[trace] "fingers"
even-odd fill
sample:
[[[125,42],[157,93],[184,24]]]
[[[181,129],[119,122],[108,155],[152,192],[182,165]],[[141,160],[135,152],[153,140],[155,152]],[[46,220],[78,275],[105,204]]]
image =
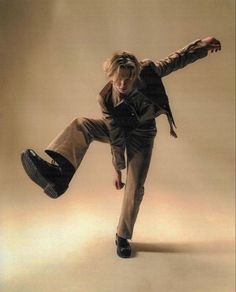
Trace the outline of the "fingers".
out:
[[[116,188],[117,190],[121,190],[125,185],[125,184],[121,182],[121,183],[118,184]]]
[[[211,51],[212,52],[216,52],[221,50],[221,45],[220,41],[219,41],[215,39],[214,38],[210,44],[209,43],[209,48]]]
[[[119,182],[117,181],[115,181],[115,187],[118,191],[119,189]]]
[[[117,190],[118,190],[122,189],[125,185],[123,182],[115,181],[115,186]]]
[[[113,184],[117,190],[119,190],[123,188],[125,184],[122,181],[122,172],[120,170],[116,170],[114,174],[113,183]]]
[[[212,52],[216,52],[221,50],[221,45],[219,44],[214,44],[210,46],[211,53]]]
[[[220,51],[221,49],[221,45],[220,41],[215,38],[211,36],[210,37],[206,37],[201,40],[207,44],[208,51],[209,49],[212,53],[215,52]]]
[[[119,189],[122,189],[125,185],[125,183],[121,182],[121,188]]]

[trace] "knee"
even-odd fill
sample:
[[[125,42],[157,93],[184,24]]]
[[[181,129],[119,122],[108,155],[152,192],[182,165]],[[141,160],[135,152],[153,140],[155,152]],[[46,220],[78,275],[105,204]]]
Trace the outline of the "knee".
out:
[[[137,202],[141,202],[143,198],[144,194],[144,187],[142,186],[138,186],[136,190],[135,201]]]
[[[85,118],[79,117],[75,118],[71,121],[71,124],[79,125],[84,123]]]
[[[87,144],[90,144],[93,140],[94,139],[90,123],[89,119],[82,117],[80,117],[73,120],[72,123],[75,123],[77,131],[80,131],[83,135],[85,139]]]
[[[75,118],[72,120],[70,125],[78,130],[82,130],[83,131],[85,129],[86,125],[86,118],[80,117],[76,118]]]

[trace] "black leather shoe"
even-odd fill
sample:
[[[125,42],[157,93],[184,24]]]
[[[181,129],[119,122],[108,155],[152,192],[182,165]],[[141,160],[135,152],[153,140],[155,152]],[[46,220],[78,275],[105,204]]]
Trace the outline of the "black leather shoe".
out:
[[[131,256],[131,247],[127,239],[125,239],[121,237],[119,237],[116,233],[116,242],[115,240],[117,247],[117,254],[118,256],[123,258],[127,258]]]
[[[63,176],[60,167],[49,163],[37,155],[33,149],[28,149],[21,154],[21,160],[24,168],[28,176],[38,185],[42,188],[46,194],[52,198],[57,198],[65,192],[68,187],[68,183],[63,182]]]

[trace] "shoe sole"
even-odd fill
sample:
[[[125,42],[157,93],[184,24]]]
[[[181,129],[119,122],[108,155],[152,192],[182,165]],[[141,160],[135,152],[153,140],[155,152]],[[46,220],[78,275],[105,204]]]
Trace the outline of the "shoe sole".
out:
[[[131,252],[130,251],[130,255],[124,255],[119,251],[118,244],[117,240],[115,240],[115,241],[117,248],[117,255],[122,258],[129,258],[131,256]]]
[[[54,199],[58,198],[59,196],[57,192],[55,191],[54,186],[51,182],[46,180],[40,173],[37,169],[33,162],[31,160],[29,156],[26,151],[21,154],[21,158],[22,164],[27,174],[35,183],[41,187],[48,196]]]

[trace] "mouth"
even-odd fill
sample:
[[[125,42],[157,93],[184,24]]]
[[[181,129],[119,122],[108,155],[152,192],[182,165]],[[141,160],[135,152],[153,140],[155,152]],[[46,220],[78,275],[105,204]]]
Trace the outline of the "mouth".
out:
[[[127,90],[127,88],[123,88],[121,89],[120,87],[119,91],[122,92],[128,91]]]

